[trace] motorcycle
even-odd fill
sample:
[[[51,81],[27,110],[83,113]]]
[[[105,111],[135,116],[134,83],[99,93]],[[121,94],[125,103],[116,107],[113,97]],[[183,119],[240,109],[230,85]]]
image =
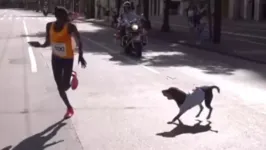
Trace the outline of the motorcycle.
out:
[[[124,49],[124,51],[126,54],[135,53],[137,57],[141,58],[142,56],[143,47],[147,44],[147,36],[145,36],[145,30],[142,26],[140,20],[136,19],[133,20],[129,22],[129,26],[126,29],[126,33],[121,39],[121,45]]]

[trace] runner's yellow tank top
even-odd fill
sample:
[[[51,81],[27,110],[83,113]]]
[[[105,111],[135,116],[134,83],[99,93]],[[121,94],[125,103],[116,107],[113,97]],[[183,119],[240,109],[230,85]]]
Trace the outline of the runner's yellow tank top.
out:
[[[52,49],[52,53],[57,56],[66,59],[72,59],[74,56],[74,52],[72,44],[72,37],[68,32],[68,24],[65,24],[63,28],[60,32],[56,32],[54,29],[54,25],[55,23],[53,22],[50,28],[50,40]]]

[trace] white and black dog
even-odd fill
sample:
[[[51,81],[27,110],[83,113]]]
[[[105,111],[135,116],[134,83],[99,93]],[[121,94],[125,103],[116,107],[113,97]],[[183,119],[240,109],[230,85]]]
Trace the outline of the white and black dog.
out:
[[[171,87],[165,90],[162,90],[162,94],[170,100],[174,100],[177,104],[180,110],[176,117],[174,117],[172,121],[167,123],[173,123],[177,120],[180,122],[179,118],[187,111],[193,107],[197,105],[200,107],[200,110],[196,117],[199,117],[203,110],[203,107],[202,102],[205,101],[205,104],[208,109],[209,109],[209,113],[207,117],[207,119],[210,119],[213,108],[211,107],[211,103],[213,98],[213,94],[212,91],[214,88],[217,89],[218,93],[220,93],[220,88],[217,86],[200,86],[202,87],[197,87],[194,89],[193,89],[191,93],[186,93],[183,91],[177,88],[173,87]]]

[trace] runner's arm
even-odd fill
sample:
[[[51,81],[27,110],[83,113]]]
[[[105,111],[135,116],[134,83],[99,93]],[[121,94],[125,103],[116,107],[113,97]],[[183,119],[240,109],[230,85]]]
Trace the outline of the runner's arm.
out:
[[[51,23],[47,23],[46,28],[46,37],[45,42],[40,46],[44,48],[50,46],[50,35],[49,31],[50,29]]]
[[[73,24],[69,24],[70,26],[69,27],[69,31],[71,35],[72,33],[75,37],[76,38],[79,50],[79,55],[81,55],[82,57],[83,53],[83,49],[82,45],[83,47],[82,42],[80,36],[80,34],[77,29],[77,27]]]

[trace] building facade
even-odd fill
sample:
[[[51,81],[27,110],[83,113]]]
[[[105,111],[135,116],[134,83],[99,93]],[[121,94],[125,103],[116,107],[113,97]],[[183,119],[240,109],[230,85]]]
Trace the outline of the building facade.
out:
[[[266,20],[266,0],[230,0],[229,18],[232,19],[237,19],[250,20],[254,20],[258,21],[262,20]]]
[[[266,20],[266,0],[222,0],[222,14],[223,18],[225,18],[235,20],[256,20],[254,21]],[[185,10],[188,6],[191,1],[192,0],[171,0],[170,11],[170,15],[175,16],[175,15],[184,16],[185,14]],[[164,1],[165,0],[149,0],[150,2],[150,16],[163,16]],[[207,2],[207,0],[197,0],[198,4],[202,3]],[[214,0],[211,0],[212,11],[213,11],[214,5]]]
[[[223,18],[235,20],[256,20],[254,21],[266,20],[266,0],[222,0],[222,14]],[[90,11],[91,17],[102,18],[107,15],[104,13],[108,10],[116,9],[116,4],[118,0],[81,0],[84,8]],[[170,15],[174,17],[175,16],[185,16],[185,11],[189,4],[193,0],[171,0],[170,11]],[[164,0],[149,0],[149,15],[152,17],[162,17],[163,15],[164,4]],[[143,3],[142,5],[143,0],[131,0],[135,4],[137,12],[143,12]],[[203,3],[207,4],[205,3],[209,0],[194,0],[194,2]],[[212,12],[213,10],[215,0],[211,0]]]

